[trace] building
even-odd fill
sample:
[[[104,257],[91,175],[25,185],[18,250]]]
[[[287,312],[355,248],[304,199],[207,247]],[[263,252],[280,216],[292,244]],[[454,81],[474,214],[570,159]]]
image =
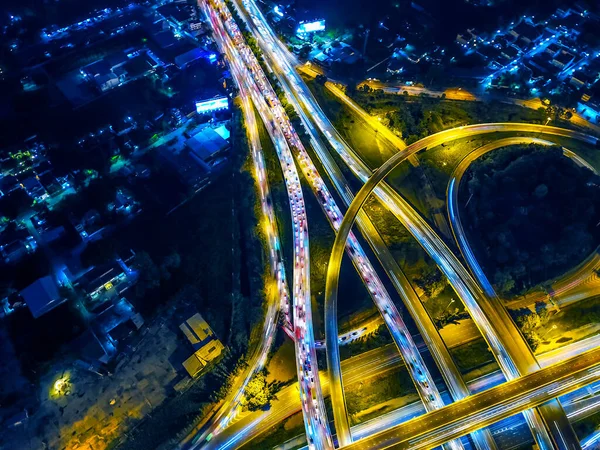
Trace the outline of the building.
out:
[[[196,47],[192,49],[175,57],[174,62],[180,69],[184,69],[196,61],[204,57],[208,57],[209,53],[200,48]]]
[[[501,56],[508,60],[509,61],[513,61],[519,54],[519,50],[512,46],[507,46],[500,51]]]
[[[5,263],[15,263],[21,260],[25,256],[34,252],[37,247],[37,244],[31,235],[24,238],[11,240],[0,244],[0,252]]]
[[[183,366],[190,376],[193,378],[197,377],[208,364],[219,356],[224,351],[224,346],[214,334],[208,323],[204,320],[200,314],[197,313],[183,323],[179,327],[195,350],[194,354],[183,362]]]
[[[39,202],[41,202],[47,198],[48,194],[39,180],[37,176],[32,175],[22,180],[21,185],[25,190],[30,197]]]
[[[57,285],[51,276],[46,276],[39,279],[21,291],[20,294],[26,304],[30,310],[34,318],[37,318],[48,312],[63,303],[66,299],[61,297]]]
[[[80,72],[85,79],[94,83],[101,92],[105,92],[117,86],[127,78],[127,72],[123,66],[128,62],[129,58],[122,52],[116,52],[100,60],[94,62],[80,69]]]
[[[192,156],[190,151],[183,151],[175,153],[170,149],[166,147],[163,147],[160,152],[160,157],[177,172],[177,174],[183,183],[195,191],[199,189],[206,184],[210,172],[210,168],[196,157]]]
[[[513,37],[515,42],[519,38],[523,40],[528,44],[536,41],[542,35],[537,29],[537,28],[525,22],[521,22],[515,27],[509,31],[509,35]]]
[[[600,116],[600,103],[595,98],[591,98],[587,95],[584,95],[580,101],[578,102],[577,111],[584,118],[593,122],[598,123]]]
[[[121,297],[125,291],[133,285],[136,280],[135,273],[128,268],[122,261],[115,261],[111,263],[91,269],[80,278],[77,283],[86,294],[90,301],[94,304],[99,304],[112,299]]]
[[[561,69],[563,69],[571,64],[575,59],[575,55],[565,50],[561,50],[557,55],[555,55],[552,61],[552,64]]]
[[[30,219],[35,229],[43,240],[48,243],[52,242],[61,237],[65,234],[65,230],[64,226],[60,225],[55,226],[47,221],[47,211],[42,211],[42,212],[31,217]]]
[[[584,71],[580,70],[576,70],[573,74],[570,79],[570,84],[578,89],[591,86],[591,77],[587,75]]]
[[[110,73],[102,74],[95,77],[94,80],[95,83],[100,90],[100,91],[105,92],[119,85],[119,79],[117,75],[111,72]]]
[[[186,141],[186,145],[193,156],[200,159],[201,161],[210,166],[215,165],[229,148],[229,142],[218,132],[214,129],[206,126],[204,129],[194,134],[188,139]]]

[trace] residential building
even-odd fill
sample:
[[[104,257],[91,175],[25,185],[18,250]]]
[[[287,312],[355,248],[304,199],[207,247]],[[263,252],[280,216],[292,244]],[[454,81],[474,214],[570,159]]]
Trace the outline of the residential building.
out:
[[[214,165],[229,148],[229,142],[220,134],[212,128],[206,127],[194,134],[188,139],[186,140],[186,144],[193,156],[198,158],[208,165]]]
[[[63,303],[66,299],[61,296],[57,284],[51,276],[47,276],[40,278],[22,290],[20,294],[35,319],[48,312]]]
[[[565,50],[561,50],[557,55],[555,55],[552,61],[552,64],[561,69],[563,69],[571,64],[575,59],[575,55]]]
[[[179,327],[195,350],[194,354],[183,362],[183,366],[190,376],[193,378],[197,377],[208,364],[219,356],[224,351],[224,346],[214,334],[208,323],[204,320],[200,314],[197,313],[183,323]]]

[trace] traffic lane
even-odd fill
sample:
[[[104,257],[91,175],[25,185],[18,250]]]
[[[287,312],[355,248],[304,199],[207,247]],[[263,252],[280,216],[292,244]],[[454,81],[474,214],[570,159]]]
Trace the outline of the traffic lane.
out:
[[[396,369],[404,365],[402,359],[392,343],[383,347],[375,349],[342,361],[344,385],[349,386]],[[291,415],[300,411],[300,403],[295,386],[290,386],[282,390],[278,395],[279,400],[273,403],[273,407],[270,411],[245,416],[240,419],[241,423],[237,423],[224,430],[229,434],[234,434],[245,428],[259,416],[262,418],[259,424],[251,430],[251,438],[259,435]],[[571,344],[572,350],[567,347],[537,356],[541,365],[546,367],[557,362],[600,346],[600,336],[596,336],[575,344]],[[468,383],[469,389],[475,394],[504,381],[504,377],[500,371],[496,371]],[[323,396],[329,396],[328,378],[322,373],[322,380]],[[590,406],[586,411],[596,411],[600,406],[600,398],[589,402],[596,406]],[[419,401],[419,410],[421,414],[426,411]],[[562,397],[561,401],[565,400],[567,405],[571,403],[568,398]],[[528,434],[521,431],[519,435],[524,438]],[[407,420],[401,414],[397,420]],[[424,343],[420,345],[421,349],[425,349]],[[281,405],[279,399],[285,404]],[[375,426],[371,425],[369,430]]]
[[[310,314],[310,305],[306,302],[309,297],[308,275],[304,268],[303,261],[307,259],[308,245],[303,245],[308,238],[304,207],[298,177],[290,157],[286,154],[284,158],[287,162],[287,169],[284,160],[280,158],[281,163],[289,193],[290,205],[293,217],[299,217],[301,229],[305,236],[298,237],[298,230],[296,225],[296,235],[295,256],[296,264],[294,272],[294,312],[297,335],[296,346],[298,358],[296,362],[301,389],[302,404],[305,411],[306,427],[309,440],[314,441],[318,448],[325,448],[331,445],[331,439],[329,435],[326,422],[320,418],[320,412],[324,411],[317,374],[316,379],[310,376],[313,371],[310,366],[316,362],[312,340],[312,328]],[[246,49],[240,35],[238,45],[242,47],[241,55],[252,60],[254,55]],[[270,122],[271,127],[267,126],[272,138],[276,143],[281,140],[273,136],[273,122],[268,115],[264,120],[266,124]],[[233,35],[236,36],[237,32],[235,25],[231,19],[226,14],[226,22],[233,30]],[[288,152],[287,145],[282,145],[277,155]],[[266,81],[262,79],[263,88],[270,87]],[[258,69],[254,67],[255,75],[263,73]],[[274,95],[271,95],[271,105],[275,102]],[[221,12],[226,12],[227,8],[223,4]],[[256,105],[262,102],[255,99]],[[320,403],[320,411],[316,407]],[[259,112],[264,109],[259,108]]]
[[[600,379],[600,371],[597,367],[600,363],[600,349],[596,349],[583,354],[472,396],[383,432],[347,446],[349,450],[360,449],[387,448],[393,445],[398,445],[402,448],[421,449],[425,445],[438,445],[439,439],[451,439],[467,433],[505,417],[509,417],[521,411],[538,405],[550,399],[574,390]],[[468,426],[463,425],[468,420]]]

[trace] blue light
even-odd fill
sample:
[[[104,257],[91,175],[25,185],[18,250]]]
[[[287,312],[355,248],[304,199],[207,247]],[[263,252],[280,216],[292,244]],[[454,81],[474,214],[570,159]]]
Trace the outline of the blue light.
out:
[[[226,110],[229,108],[228,99],[225,97],[221,97],[219,98],[213,99],[200,102],[196,102],[196,109],[198,114],[202,114],[213,111],[218,110]]]
[[[325,21],[323,20],[319,20],[317,21],[305,23],[301,22],[297,30],[298,35],[299,34],[303,34],[321,31],[325,30]]]
[[[213,53],[209,55],[209,61],[212,63],[216,62],[217,58],[217,55]]]

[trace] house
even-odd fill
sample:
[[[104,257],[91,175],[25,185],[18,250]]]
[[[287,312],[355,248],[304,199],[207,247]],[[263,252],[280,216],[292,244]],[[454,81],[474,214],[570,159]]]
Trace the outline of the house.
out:
[[[115,197],[115,201],[110,203],[107,207],[109,211],[114,211],[119,214],[127,216],[131,215],[135,215],[141,212],[141,208],[138,202],[134,198],[130,192],[123,188],[118,188]]]
[[[465,46],[469,44],[471,38],[470,34],[458,34],[455,40],[456,40],[457,43],[462,46]]]
[[[19,261],[28,254],[32,253],[37,249],[37,244],[31,235],[29,235],[26,230],[21,230],[13,233],[6,231],[0,234],[0,253],[5,263],[15,263]]]
[[[85,292],[90,301],[97,303],[103,303],[108,300],[122,296],[124,292],[134,284],[136,280],[135,273],[130,269],[121,261],[115,261],[111,263],[93,268],[86,273],[77,281],[77,285]]]
[[[527,43],[535,42],[541,35],[537,28],[525,22],[521,22],[515,27],[509,31],[509,34],[514,37],[515,41],[520,38]]]
[[[179,327],[195,350],[194,354],[183,362],[183,366],[190,376],[193,378],[197,377],[208,364],[219,356],[224,351],[224,346],[214,334],[208,323],[204,320],[200,314],[197,313],[188,319],[183,323]]]
[[[560,51],[562,47],[559,45],[555,43],[552,43],[543,51],[553,57],[557,55]]]
[[[552,64],[561,69],[563,69],[567,66],[571,64],[575,59],[575,55],[565,50],[561,50],[557,55],[555,55],[552,61]]]
[[[174,60],[175,64],[181,69],[186,68],[194,62],[204,57],[208,57],[208,53],[200,48],[196,47],[175,57]]]
[[[12,175],[0,175],[0,197],[4,196],[17,189],[22,188],[16,177]]]
[[[128,337],[133,332],[140,329],[144,322],[143,318],[125,298],[118,298],[112,302],[106,303],[102,306],[102,310],[98,312],[92,323],[92,327],[96,337],[104,353],[100,360],[107,363],[117,352],[118,345]]]
[[[119,85],[120,81],[118,76],[112,72],[110,72],[105,74],[99,75],[94,78],[94,82],[101,92],[105,92]]]
[[[30,219],[35,229],[39,234],[42,239],[48,243],[54,241],[62,236],[65,232],[64,226],[60,225],[55,226],[47,222],[47,211],[44,211],[31,217]]]
[[[84,241],[91,240],[95,237],[101,235],[101,231],[105,228],[101,224],[101,217],[97,210],[93,209],[89,209],[79,220],[72,215],[70,217],[70,221],[73,226],[82,239]]]
[[[193,156],[198,158],[208,165],[214,165],[222,154],[223,155],[229,147],[229,142],[220,134],[212,128],[206,127],[201,131],[196,133],[186,140],[186,144]]]
[[[51,276],[47,276],[40,278],[19,293],[30,310],[34,318],[37,318],[48,312],[63,303],[66,299],[60,295],[57,284]]]
[[[20,185],[24,188],[28,195],[37,201],[40,202],[44,200],[48,197],[48,193],[40,182],[37,176],[31,175],[23,180]]]
[[[512,46],[510,46],[503,48],[500,52],[501,56],[508,60],[508,61],[512,61],[518,56],[519,52],[516,48]]]
[[[573,86],[578,89],[585,87],[589,87],[591,81],[591,77],[581,70],[576,70],[572,75],[569,82]]]
[[[598,123],[600,116],[600,102],[593,98],[588,95],[584,94],[579,102],[578,101],[577,111],[579,114],[588,120]]]

